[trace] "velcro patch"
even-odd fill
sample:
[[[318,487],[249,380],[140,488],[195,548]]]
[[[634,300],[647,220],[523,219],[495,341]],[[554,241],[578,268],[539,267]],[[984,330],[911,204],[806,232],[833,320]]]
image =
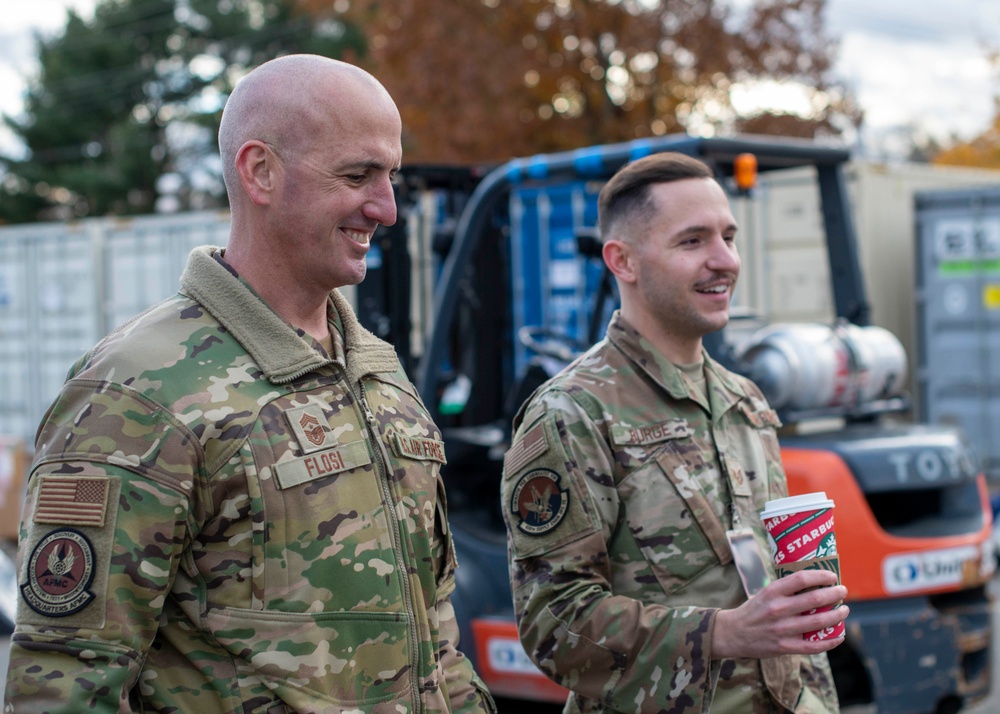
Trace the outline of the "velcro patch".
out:
[[[371,458],[364,440],[358,440],[341,445],[337,448],[316,453],[279,463],[274,466],[275,478],[280,489],[287,489],[307,482],[353,469],[371,463]]]
[[[52,475],[40,476],[40,483],[33,518],[36,523],[85,526],[103,528],[107,512],[110,479],[106,477],[83,477]]]
[[[504,458],[504,471],[508,476],[512,476],[527,464],[545,454],[549,447],[545,432],[544,423],[540,422],[532,428],[519,440],[510,447]]]
[[[302,452],[307,454],[312,453],[336,444],[336,439],[330,430],[327,416],[321,406],[317,404],[310,404],[305,406],[287,410],[285,416],[296,438]]]
[[[425,461],[433,461],[443,464],[447,463],[444,450],[444,442],[426,437],[413,437],[401,435],[397,432],[393,432],[390,436],[390,443],[394,452],[397,457]]]
[[[27,580],[20,585],[24,602],[35,612],[48,617],[65,617],[80,611],[94,600],[95,595],[90,588],[95,572],[95,560],[94,549],[89,539],[80,532],[70,527],[51,531],[38,542],[32,551],[27,568]]]
[[[561,487],[561,476],[554,471],[547,469],[535,469],[522,476],[514,489],[511,499],[510,510],[519,530],[529,535],[538,536],[551,532],[560,524],[566,515],[570,504],[570,490]]]
[[[777,428],[783,426],[777,414],[773,409],[756,409],[744,401],[738,402],[738,408],[750,422],[756,428],[772,427]]]
[[[694,435],[694,431],[685,419],[673,419],[662,422],[644,425],[627,425],[617,424],[611,426],[610,435],[614,444],[618,446],[642,446],[673,439],[690,437]]]

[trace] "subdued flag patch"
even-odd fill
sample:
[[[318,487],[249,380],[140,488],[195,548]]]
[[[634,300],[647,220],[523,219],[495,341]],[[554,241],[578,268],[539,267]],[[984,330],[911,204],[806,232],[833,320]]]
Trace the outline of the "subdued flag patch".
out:
[[[66,525],[89,526],[102,528],[105,523],[109,490],[109,479],[105,477],[72,477],[53,475],[41,476],[34,516],[34,522]]]
[[[526,433],[519,441],[512,445],[504,457],[504,468],[508,477],[512,476],[526,465],[544,454],[548,449],[547,439],[543,422],[542,421]]]

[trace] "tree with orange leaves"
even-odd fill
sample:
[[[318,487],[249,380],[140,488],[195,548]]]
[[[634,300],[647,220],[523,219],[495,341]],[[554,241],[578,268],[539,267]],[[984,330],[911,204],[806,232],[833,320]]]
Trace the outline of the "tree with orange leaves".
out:
[[[977,136],[966,142],[956,141],[950,146],[936,152],[931,159],[932,164],[987,168],[1000,168],[1000,95],[994,99],[996,113],[989,127]],[[991,65],[995,79],[1000,79],[1000,48],[991,48],[987,54],[987,59]]]
[[[960,142],[936,154],[932,159],[932,164],[988,168],[1000,168],[1000,101],[997,102],[997,113],[989,128],[978,136],[967,142]]]
[[[398,103],[403,116],[407,162],[487,162],[525,155],[676,132],[725,133],[748,131],[800,136],[835,135],[861,119],[849,96],[829,79],[834,47],[824,33],[822,19],[825,0],[755,0],[749,3],[718,0],[338,0],[300,0],[300,6],[315,14],[336,13],[367,32],[368,55],[356,59],[383,81]],[[797,83],[809,108],[796,114],[759,108],[738,112],[731,98],[735,86],[764,86],[761,81]]]

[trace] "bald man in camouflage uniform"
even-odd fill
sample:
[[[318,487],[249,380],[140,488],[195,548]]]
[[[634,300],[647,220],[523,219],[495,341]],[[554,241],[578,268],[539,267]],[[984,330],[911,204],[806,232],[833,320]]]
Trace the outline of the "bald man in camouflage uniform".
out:
[[[754,384],[724,369],[703,351],[701,336],[724,326],[740,264],[735,242],[736,228],[725,194],[704,164],[680,154],[658,154],[628,165],[609,181],[598,200],[604,259],[618,282],[622,303],[603,340],[538,390],[515,418],[515,438],[505,460],[502,504],[509,532],[511,582],[520,637],[530,658],[549,676],[572,691],[565,712],[600,712],[768,714],[773,712],[824,713],[839,711],[825,652],[843,640],[809,641],[802,634],[842,622],[848,608],[804,616],[800,613],[842,601],[847,592],[830,572],[806,570],[747,593],[734,562],[729,536],[757,544],[770,579],[775,579],[759,514],[765,501],[787,495],[775,430],[780,422]]]
[[[227,104],[219,134],[232,211],[229,247],[194,250],[182,278],[180,292],[112,333],[79,361],[40,428],[21,535],[19,577],[21,596],[10,659],[5,712],[159,712],[255,714],[369,712],[389,714],[495,711],[489,695],[457,647],[458,628],[450,601],[456,567],[439,471],[446,459],[440,434],[389,345],[365,331],[336,287],[361,281],[372,232],[397,218],[391,180],[401,161],[399,114],[382,86],[355,66],[301,54],[266,63],[242,80]]]

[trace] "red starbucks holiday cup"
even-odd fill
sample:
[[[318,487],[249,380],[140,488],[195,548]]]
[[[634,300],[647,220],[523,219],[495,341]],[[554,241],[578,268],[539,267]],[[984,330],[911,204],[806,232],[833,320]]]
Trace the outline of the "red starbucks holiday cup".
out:
[[[767,501],[761,517],[768,536],[774,562],[776,566],[837,554],[833,515],[834,502],[826,497],[825,491]]]
[[[823,491],[767,501],[761,518],[768,536],[772,556],[778,578],[803,569],[826,569],[836,573],[839,581],[840,575],[839,560],[837,552],[833,513],[834,504]],[[838,638],[844,633],[844,622],[835,627],[820,631],[804,633],[803,638],[811,641]]]

